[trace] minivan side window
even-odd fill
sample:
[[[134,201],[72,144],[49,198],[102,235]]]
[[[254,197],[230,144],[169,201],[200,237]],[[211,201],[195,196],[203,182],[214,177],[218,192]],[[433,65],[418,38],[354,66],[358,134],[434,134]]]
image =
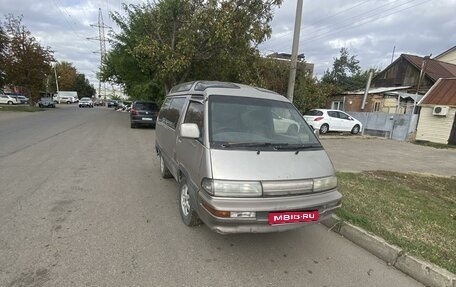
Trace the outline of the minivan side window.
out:
[[[184,97],[181,97],[177,98],[168,98],[164,103],[161,110],[159,120],[173,129],[175,129],[178,121],[180,117],[182,110],[183,107],[185,103],[185,99]]]
[[[184,123],[196,123],[200,131],[200,136],[199,140],[202,141],[204,129],[203,131],[204,124],[203,126],[204,118],[204,107],[201,103],[191,101],[193,102],[190,102],[185,116]]]

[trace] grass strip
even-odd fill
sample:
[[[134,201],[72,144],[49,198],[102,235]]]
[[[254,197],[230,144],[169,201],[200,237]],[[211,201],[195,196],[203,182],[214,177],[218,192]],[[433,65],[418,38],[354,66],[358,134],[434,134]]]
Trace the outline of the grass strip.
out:
[[[26,112],[32,112],[43,111],[46,109],[33,106],[18,106],[10,105],[6,105],[4,106],[0,106],[0,112],[3,111],[9,111]]]
[[[343,204],[337,215],[343,219],[365,229],[383,238],[389,243],[397,245],[410,254],[431,262],[456,274],[456,177],[450,178],[416,174],[406,174],[384,171],[370,171],[361,173],[352,173],[338,172],[339,191],[344,195]]]

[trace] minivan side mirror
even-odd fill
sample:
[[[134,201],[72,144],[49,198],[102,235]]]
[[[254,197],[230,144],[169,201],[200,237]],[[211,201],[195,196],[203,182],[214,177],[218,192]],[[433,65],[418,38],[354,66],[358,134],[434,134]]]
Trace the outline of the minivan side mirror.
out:
[[[180,129],[180,137],[184,138],[197,139],[198,139],[200,135],[200,131],[196,123],[182,123]]]

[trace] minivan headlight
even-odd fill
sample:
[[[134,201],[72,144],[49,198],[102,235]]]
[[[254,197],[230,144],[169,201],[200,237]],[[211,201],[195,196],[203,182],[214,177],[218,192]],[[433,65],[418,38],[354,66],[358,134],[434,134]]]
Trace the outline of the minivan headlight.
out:
[[[260,182],[250,181],[240,181],[220,180],[204,178],[202,182],[203,189],[212,195],[216,196],[227,197],[260,197],[262,194],[262,187]]]
[[[314,183],[313,190],[315,192],[323,191],[333,189],[337,187],[337,177],[335,176],[331,176],[327,177],[317,179],[314,179]]]

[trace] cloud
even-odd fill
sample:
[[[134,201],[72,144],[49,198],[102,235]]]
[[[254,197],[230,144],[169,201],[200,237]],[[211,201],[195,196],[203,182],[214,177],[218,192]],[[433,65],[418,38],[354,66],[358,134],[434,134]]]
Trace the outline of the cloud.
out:
[[[356,55],[363,69],[375,68],[385,68],[391,61],[392,51],[395,46],[395,59],[402,53],[416,54],[422,56],[431,54],[436,55],[456,45],[456,34],[454,30],[456,19],[454,15],[456,0],[427,1],[423,0],[386,0],[382,1],[372,0],[349,0],[345,1],[327,0],[304,0],[299,52],[305,54],[307,60],[315,64],[315,74],[321,76],[325,70],[331,67],[334,58],[338,56],[341,47],[347,47],[351,55]],[[109,16],[109,12],[120,11],[122,0],[55,0],[41,1],[19,0],[0,0],[3,14],[11,13],[17,16],[22,14],[24,24],[40,42],[44,46],[50,46],[55,52],[55,58],[70,62],[97,87],[98,83],[95,75],[98,70],[100,55],[92,52],[99,50],[99,41],[86,39],[98,37],[98,28],[90,26],[98,22],[99,8],[102,8],[104,23],[117,30]],[[267,54],[273,52],[291,52],[296,6],[296,0],[285,1],[280,8],[275,9],[274,18],[271,24],[273,31],[270,39],[259,46],[262,53]],[[140,3],[140,0],[134,0],[126,4]]]
[[[456,6],[455,0],[438,1],[408,0],[394,1],[344,1],[322,0],[320,1],[304,1],[299,52],[305,54],[307,60],[315,64],[315,74],[320,75],[331,66],[334,58],[338,56],[341,47],[347,47],[352,55],[356,55],[363,69],[368,69],[372,67],[385,68],[391,61],[393,47],[396,47],[395,58],[404,52],[423,56],[431,54],[436,55],[456,45],[456,37],[454,30],[456,19],[452,14]],[[278,9],[272,22],[273,36],[259,47],[265,51],[286,52],[290,54],[296,7],[296,1],[285,1],[284,5]]]

